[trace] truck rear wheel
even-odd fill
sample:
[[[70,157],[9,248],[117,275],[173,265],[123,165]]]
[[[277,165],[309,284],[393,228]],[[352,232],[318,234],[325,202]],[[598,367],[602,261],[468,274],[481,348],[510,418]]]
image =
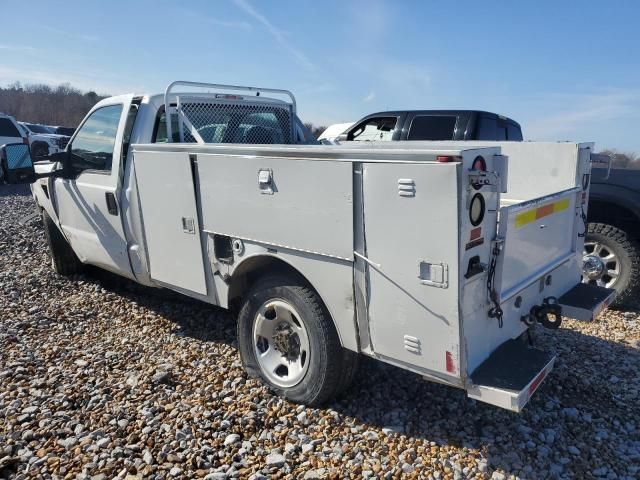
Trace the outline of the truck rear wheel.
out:
[[[238,320],[238,337],[240,354],[244,366],[249,375],[261,379],[270,389],[292,401],[312,406],[320,405],[347,388],[354,375],[358,355],[343,348],[333,323],[320,298],[314,291],[300,282],[285,276],[274,276],[258,281],[251,289],[244,299]]]
[[[586,282],[617,290],[617,295],[614,305],[619,306],[627,304],[632,300],[640,282],[640,246],[622,230],[611,225],[599,223],[589,223],[585,241],[583,279]]]
[[[67,241],[46,211],[42,210],[42,219],[46,236],[48,242],[50,253],[52,266],[55,272],[63,276],[67,276],[79,273],[83,270],[83,265],[78,258]]]

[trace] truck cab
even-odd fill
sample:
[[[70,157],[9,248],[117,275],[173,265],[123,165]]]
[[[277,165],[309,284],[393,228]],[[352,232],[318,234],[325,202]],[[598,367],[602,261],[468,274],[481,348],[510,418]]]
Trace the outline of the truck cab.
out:
[[[64,162],[67,175],[43,178],[31,186],[36,202],[60,229],[81,262],[92,264],[135,280],[136,276],[127,248],[127,216],[121,214],[130,203],[130,193],[122,185],[130,159],[130,146],[134,144],[163,143],[201,143],[302,144],[313,142],[311,135],[296,115],[295,101],[289,91],[280,90],[214,85],[178,81],[171,84],[164,94],[146,95],[129,94],[107,98],[97,103],[79,125],[64,151],[49,157],[50,162],[36,165],[36,171],[45,174],[58,168]],[[170,112],[171,123],[167,126],[166,111]],[[276,98],[263,95],[272,93]],[[276,97],[285,97],[288,101]]]

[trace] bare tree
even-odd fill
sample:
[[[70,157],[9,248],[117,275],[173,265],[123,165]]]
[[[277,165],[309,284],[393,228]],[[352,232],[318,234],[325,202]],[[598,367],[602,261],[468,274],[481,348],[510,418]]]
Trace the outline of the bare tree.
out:
[[[0,112],[9,114],[21,121],[51,125],[69,126],[76,127],[82,119],[95,103],[109,95],[100,95],[92,91],[84,93],[68,84],[62,84],[54,87],[43,84],[35,84],[23,85],[17,82],[4,88],[0,87]]]
[[[327,127],[325,126],[316,126],[313,124],[309,122],[305,123],[304,122],[305,127],[309,130],[316,139],[322,134]]]

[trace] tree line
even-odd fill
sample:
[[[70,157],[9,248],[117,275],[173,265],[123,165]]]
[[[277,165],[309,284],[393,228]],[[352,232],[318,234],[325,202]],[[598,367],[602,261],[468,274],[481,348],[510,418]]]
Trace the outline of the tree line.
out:
[[[67,84],[62,84],[54,87],[43,84],[32,84],[24,85],[17,82],[6,87],[0,87],[0,112],[14,116],[17,120],[34,123],[49,125],[76,127],[93,105],[109,95],[99,95],[93,91],[84,92]]]
[[[614,150],[605,150],[599,153],[608,155],[612,157],[612,168],[631,169],[640,169],[640,157],[634,153],[629,152],[625,153]]]
[[[327,127],[325,126],[317,126],[312,123],[308,122],[303,123],[305,126],[311,133],[316,139],[322,134]]]

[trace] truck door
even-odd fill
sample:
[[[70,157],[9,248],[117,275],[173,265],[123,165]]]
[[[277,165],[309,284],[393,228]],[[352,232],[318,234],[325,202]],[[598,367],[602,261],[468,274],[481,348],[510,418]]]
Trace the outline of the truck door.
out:
[[[58,218],[63,232],[81,261],[133,278],[121,216],[120,199],[123,144],[128,117],[131,121],[130,111],[133,95],[125,95],[110,99],[109,103],[103,104],[93,110],[84,120],[69,143],[70,163],[76,175],[71,179],[55,179],[54,186]]]

